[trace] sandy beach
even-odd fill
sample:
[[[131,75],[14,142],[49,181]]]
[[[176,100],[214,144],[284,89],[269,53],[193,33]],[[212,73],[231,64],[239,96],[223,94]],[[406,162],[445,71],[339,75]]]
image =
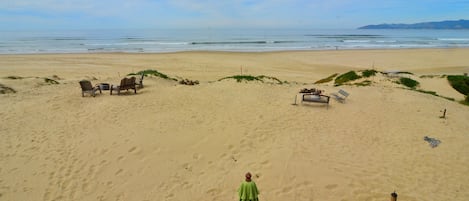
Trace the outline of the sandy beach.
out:
[[[0,94],[0,200],[29,200],[52,201],[66,200],[145,201],[237,200],[237,189],[247,171],[251,172],[260,192],[259,198],[263,201],[335,201],[358,200],[376,201],[389,200],[393,190],[399,194],[398,200],[414,201],[431,200],[465,201],[469,199],[469,107],[458,103],[465,97],[450,86],[444,75],[461,75],[469,72],[468,49],[405,49],[401,50],[368,50],[300,51],[247,53],[233,52],[190,52],[143,54],[117,53],[67,54],[0,55],[0,84],[14,89],[16,93]],[[124,76],[147,69],[154,69],[176,79],[198,80],[200,84],[192,86],[182,85],[175,81],[149,76],[144,79],[144,87],[135,94],[111,95],[106,90],[94,97],[81,97],[80,80],[87,79],[94,83],[118,84]],[[313,83],[334,74],[368,69],[390,72],[401,71],[414,73],[406,75],[420,82],[419,89],[436,92],[440,97],[407,89],[394,82],[394,78],[379,74],[370,78],[371,86],[344,85],[336,88],[332,82],[321,84]],[[328,107],[323,104],[294,102],[301,88],[321,88],[327,96],[342,89],[350,94],[344,104],[332,99]],[[240,82],[218,79],[239,74],[272,76],[285,82],[281,84],[255,82]],[[425,135],[440,140],[441,144],[433,149],[424,139]],[[43,78],[55,79],[60,84],[47,84]],[[447,109],[446,118],[440,118],[443,109]]]

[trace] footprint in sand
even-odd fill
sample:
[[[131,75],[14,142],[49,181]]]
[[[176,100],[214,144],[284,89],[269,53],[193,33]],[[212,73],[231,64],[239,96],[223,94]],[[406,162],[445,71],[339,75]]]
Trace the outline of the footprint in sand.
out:
[[[138,147],[133,146],[135,147],[133,147],[127,151],[130,153],[134,152],[137,148]]]
[[[115,174],[117,176],[119,176],[123,171],[123,169],[119,169]]]

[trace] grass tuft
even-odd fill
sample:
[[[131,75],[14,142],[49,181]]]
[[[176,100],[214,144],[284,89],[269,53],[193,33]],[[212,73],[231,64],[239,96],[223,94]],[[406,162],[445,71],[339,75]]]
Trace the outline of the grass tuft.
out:
[[[146,70],[140,71],[136,73],[132,73],[128,74],[129,76],[134,75],[140,75],[144,74],[146,76],[152,76],[150,75],[158,77],[165,79],[176,81],[177,81],[177,79],[169,77],[168,75],[162,73],[157,71],[158,70],[148,69]]]
[[[333,74],[326,78],[324,78],[315,82],[314,84],[318,84],[327,83],[333,80],[338,74],[339,73],[334,73],[336,74]]]
[[[448,75],[447,78],[451,86],[460,93],[467,96],[468,94],[469,96],[469,77],[464,75]]]
[[[278,84],[283,84],[283,82],[277,78],[269,76],[262,75],[258,76],[246,75],[235,75],[233,76],[225,77],[218,80],[219,81],[221,81],[227,79],[234,79],[238,82],[247,81],[257,81],[264,82],[265,79],[273,80],[274,81]]]
[[[355,71],[350,71],[348,72],[343,74],[339,76],[335,79],[335,86],[339,86],[347,82],[355,80],[361,78],[361,76],[357,75]]]
[[[418,86],[419,86],[420,83],[417,81],[410,78],[403,77],[401,78],[400,78],[398,83],[408,87],[412,89],[414,89]]]
[[[362,76],[367,78],[373,76],[375,76],[377,72],[376,70],[366,70],[362,71]]]

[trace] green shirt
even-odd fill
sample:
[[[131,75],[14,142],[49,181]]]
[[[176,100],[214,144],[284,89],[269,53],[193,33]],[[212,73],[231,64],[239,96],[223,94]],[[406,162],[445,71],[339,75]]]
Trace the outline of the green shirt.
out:
[[[249,182],[245,181],[243,182],[242,182],[238,190],[239,197],[241,201],[257,201],[258,199],[258,195],[259,193],[256,185],[255,182],[251,181]]]

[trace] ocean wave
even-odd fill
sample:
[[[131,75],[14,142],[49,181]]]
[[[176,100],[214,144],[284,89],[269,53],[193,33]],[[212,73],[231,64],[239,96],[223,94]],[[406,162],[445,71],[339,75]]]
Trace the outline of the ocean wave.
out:
[[[368,40],[341,40],[341,42],[350,43],[368,43],[372,41]]]
[[[365,34],[333,34],[329,35],[325,34],[308,34],[304,36],[311,36],[321,38],[342,39],[340,38],[384,38],[384,36],[383,35]]]
[[[439,38],[436,40],[445,41],[469,41],[469,38]]]
[[[195,42],[191,42],[188,44],[195,45],[220,45],[241,44],[239,45],[246,44],[271,44],[290,43],[300,43],[305,41],[284,40],[259,40],[257,41],[205,41]]]
[[[232,44],[265,44],[268,42],[266,41],[217,41],[212,41],[208,42],[192,42],[189,44],[194,45],[215,45]]]

